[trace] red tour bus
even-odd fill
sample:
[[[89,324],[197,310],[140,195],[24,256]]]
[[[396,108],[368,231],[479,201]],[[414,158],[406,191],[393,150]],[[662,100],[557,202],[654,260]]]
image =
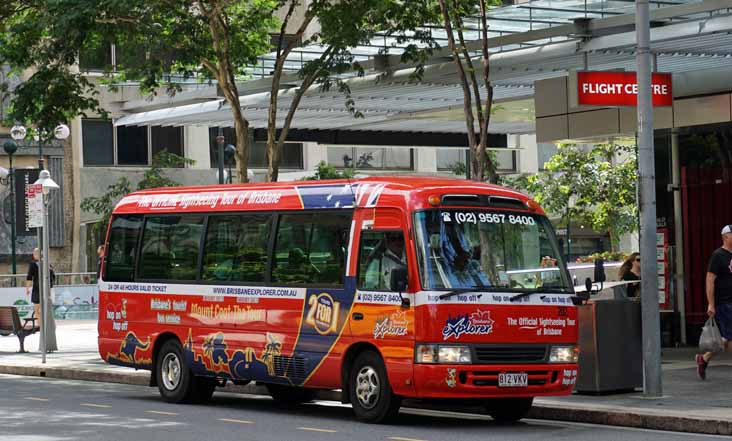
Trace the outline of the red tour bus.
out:
[[[537,204],[516,191],[464,180],[417,177],[380,177],[367,179],[167,188],[137,192],[124,197],[114,210],[108,231],[100,289],[99,352],[108,363],[153,371],[151,386],[157,386],[164,400],[171,402],[203,402],[210,398],[216,386],[254,382],[266,385],[274,400],[301,402],[312,400],[317,390],[341,388],[343,403],[351,403],[359,421],[380,422],[397,414],[402,398],[453,400],[484,404],[488,414],[501,421],[519,420],[529,411],[534,396],[569,395],[577,379],[577,301],[551,225]]]

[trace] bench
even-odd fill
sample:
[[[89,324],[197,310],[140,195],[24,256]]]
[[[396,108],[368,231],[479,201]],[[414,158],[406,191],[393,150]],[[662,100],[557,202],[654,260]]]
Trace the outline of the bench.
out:
[[[14,335],[18,337],[20,344],[20,353],[26,352],[24,348],[24,340],[26,336],[33,334],[39,331],[40,327],[35,325],[36,319],[32,316],[29,318],[24,319],[24,323],[21,326],[21,320],[16,308],[12,306],[0,306],[0,336],[7,336]]]

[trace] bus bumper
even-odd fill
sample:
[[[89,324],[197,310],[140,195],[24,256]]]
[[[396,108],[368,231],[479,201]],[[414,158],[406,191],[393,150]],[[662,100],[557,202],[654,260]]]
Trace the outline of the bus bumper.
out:
[[[578,368],[577,364],[508,365],[450,365],[414,364],[414,371],[416,391],[419,398],[472,398],[549,396],[570,395],[577,380]],[[528,385],[507,387],[499,384],[499,377],[500,373],[527,373]]]

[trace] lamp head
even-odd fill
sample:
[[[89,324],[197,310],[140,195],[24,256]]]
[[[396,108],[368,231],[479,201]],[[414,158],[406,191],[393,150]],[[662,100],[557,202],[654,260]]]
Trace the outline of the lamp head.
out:
[[[25,138],[27,134],[27,130],[24,126],[17,124],[11,128],[11,132],[10,133],[12,138],[16,141],[21,141]]]
[[[229,163],[234,157],[236,152],[236,148],[233,144],[229,144],[225,146],[224,151],[225,158]]]
[[[67,139],[70,133],[70,130],[68,126],[64,124],[59,124],[54,130],[54,136],[56,139],[63,140]]]
[[[15,141],[10,140],[6,140],[3,144],[3,148],[5,152],[9,155],[12,155],[17,151],[18,147]]]
[[[50,174],[48,170],[41,170],[39,177],[35,184],[42,184],[43,194],[48,195],[52,190],[56,190],[60,188],[51,178]]]

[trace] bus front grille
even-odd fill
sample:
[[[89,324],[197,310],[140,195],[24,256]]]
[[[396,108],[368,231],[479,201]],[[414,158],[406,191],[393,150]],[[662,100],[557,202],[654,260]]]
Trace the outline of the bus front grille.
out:
[[[503,364],[526,363],[537,363],[546,362],[548,350],[548,345],[475,345],[474,350],[475,356],[473,362],[475,364]]]

